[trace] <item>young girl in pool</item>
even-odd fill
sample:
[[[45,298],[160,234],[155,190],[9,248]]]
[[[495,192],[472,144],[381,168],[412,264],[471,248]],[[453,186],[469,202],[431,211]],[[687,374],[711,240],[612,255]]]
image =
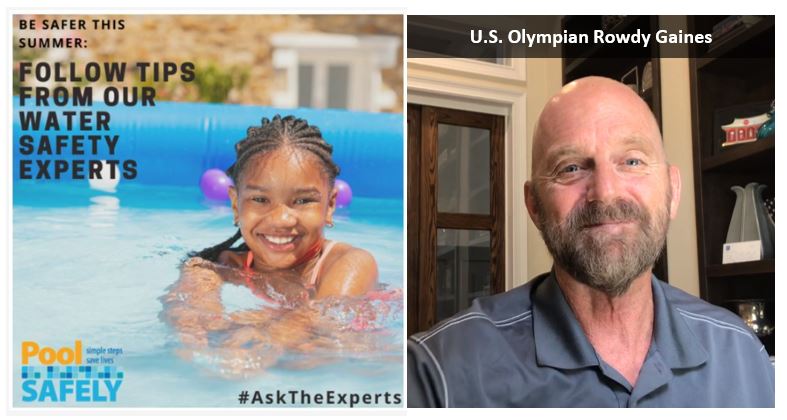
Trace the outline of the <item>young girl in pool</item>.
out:
[[[281,351],[308,348],[319,343],[330,330],[341,330],[342,326],[320,319],[320,311],[309,307],[308,302],[340,297],[362,296],[375,288],[378,274],[376,262],[369,252],[346,244],[325,239],[323,232],[325,227],[332,227],[337,193],[333,183],[340,170],[332,160],[332,146],[324,140],[318,128],[292,116],[282,117],[278,115],[271,120],[263,117],[261,126],[249,127],[246,138],[235,144],[236,161],[227,171],[235,185],[229,192],[237,232],[226,241],[192,254],[182,267],[180,278],[162,298],[164,305],[163,317],[175,327],[183,343],[205,349],[220,336],[218,348],[225,352],[243,352],[247,361],[252,354],[259,369],[275,363]],[[226,314],[221,299],[221,287],[226,282],[248,287],[259,297],[276,304],[265,310],[248,310]]]
[[[224,265],[258,273],[273,273],[284,270],[289,271],[289,280],[300,284],[311,297],[318,299],[330,296],[362,295],[374,288],[377,278],[377,267],[374,258],[366,251],[347,244],[325,239],[323,232],[325,226],[332,227],[337,193],[333,185],[340,168],[332,160],[332,146],[323,139],[318,128],[292,116],[282,117],[277,115],[271,120],[264,118],[260,127],[249,127],[247,137],[235,145],[237,160],[227,171],[236,185],[229,190],[237,233],[224,242],[199,252],[195,256]],[[276,294],[276,286],[266,285],[266,291]],[[230,247],[242,237],[243,243],[234,249]]]

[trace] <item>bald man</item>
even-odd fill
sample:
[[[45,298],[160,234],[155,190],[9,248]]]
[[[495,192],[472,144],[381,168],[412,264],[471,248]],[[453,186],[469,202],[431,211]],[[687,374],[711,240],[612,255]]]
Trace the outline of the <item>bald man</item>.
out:
[[[657,280],[651,271],[666,240],[669,223],[677,214],[681,185],[679,169],[667,162],[658,125],[648,106],[630,88],[610,79],[590,76],[567,84],[542,110],[533,138],[531,180],[526,183],[524,193],[528,213],[540,232],[554,261],[552,271],[505,293],[475,300],[469,309],[408,340],[408,407],[774,407],[774,369],[762,344],[737,316]]]

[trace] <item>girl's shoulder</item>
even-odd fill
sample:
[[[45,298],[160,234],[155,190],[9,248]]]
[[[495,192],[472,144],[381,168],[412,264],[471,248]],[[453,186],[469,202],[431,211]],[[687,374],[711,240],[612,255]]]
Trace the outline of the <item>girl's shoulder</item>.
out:
[[[349,244],[337,242],[332,247],[329,254],[325,256],[325,260],[320,268],[320,287],[318,291],[318,297],[346,295],[360,295],[372,289],[376,283],[378,275],[377,263],[371,253],[363,249],[354,247]]]
[[[341,242],[333,241],[329,254],[325,256],[325,260],[323,264],[323,268],[326,268],[334,263],[346,260],[358,260],[358,262],[367,262],[374,261],[374,258],[371,253],[361,248],[355,247],[347,243]]]
[[[241,268],[245,266],[246,258],[248,251],[241,251],[241,252],[230,250],[225,250],[220,253],[218,258],[217,263],[218,264],[235,268]]]

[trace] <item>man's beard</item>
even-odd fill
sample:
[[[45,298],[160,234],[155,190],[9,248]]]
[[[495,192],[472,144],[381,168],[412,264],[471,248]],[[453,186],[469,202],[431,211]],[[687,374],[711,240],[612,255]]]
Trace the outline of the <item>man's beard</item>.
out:
[[[620,199],[611,204],[604,204],[596,201],[577,205],[562,224],[549,219],[534,188],[535,204],[538,212],[541,216],[540,231],[549,251],[557,265],[579,281],[612,297],[620,296],[628,290],[633,280],[653,266],[665,244],[669,220],[670,193],[667,194],[667,207],[658,213],[653,222],[650,214],[632,202]],[[594,234],[587,228],[594,225],[624,221],[636,223],[639,228],[632,236],[622,232],[618,234]]]

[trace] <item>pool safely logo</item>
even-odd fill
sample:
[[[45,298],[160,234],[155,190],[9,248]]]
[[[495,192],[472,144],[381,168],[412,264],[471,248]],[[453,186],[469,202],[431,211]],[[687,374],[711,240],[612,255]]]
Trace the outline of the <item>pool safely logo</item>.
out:
[[[83,364],[83,350],[81,340],[76,340],[73,347],[58,348],[43,346],[34,341],[23,341],[21,348],[22,363],[21,370],[22,402],[115,402],[124,377],[124,372],[118,370],[112,361],[112,365],[103,362],[98,358],[91,358],[88,364]]]

